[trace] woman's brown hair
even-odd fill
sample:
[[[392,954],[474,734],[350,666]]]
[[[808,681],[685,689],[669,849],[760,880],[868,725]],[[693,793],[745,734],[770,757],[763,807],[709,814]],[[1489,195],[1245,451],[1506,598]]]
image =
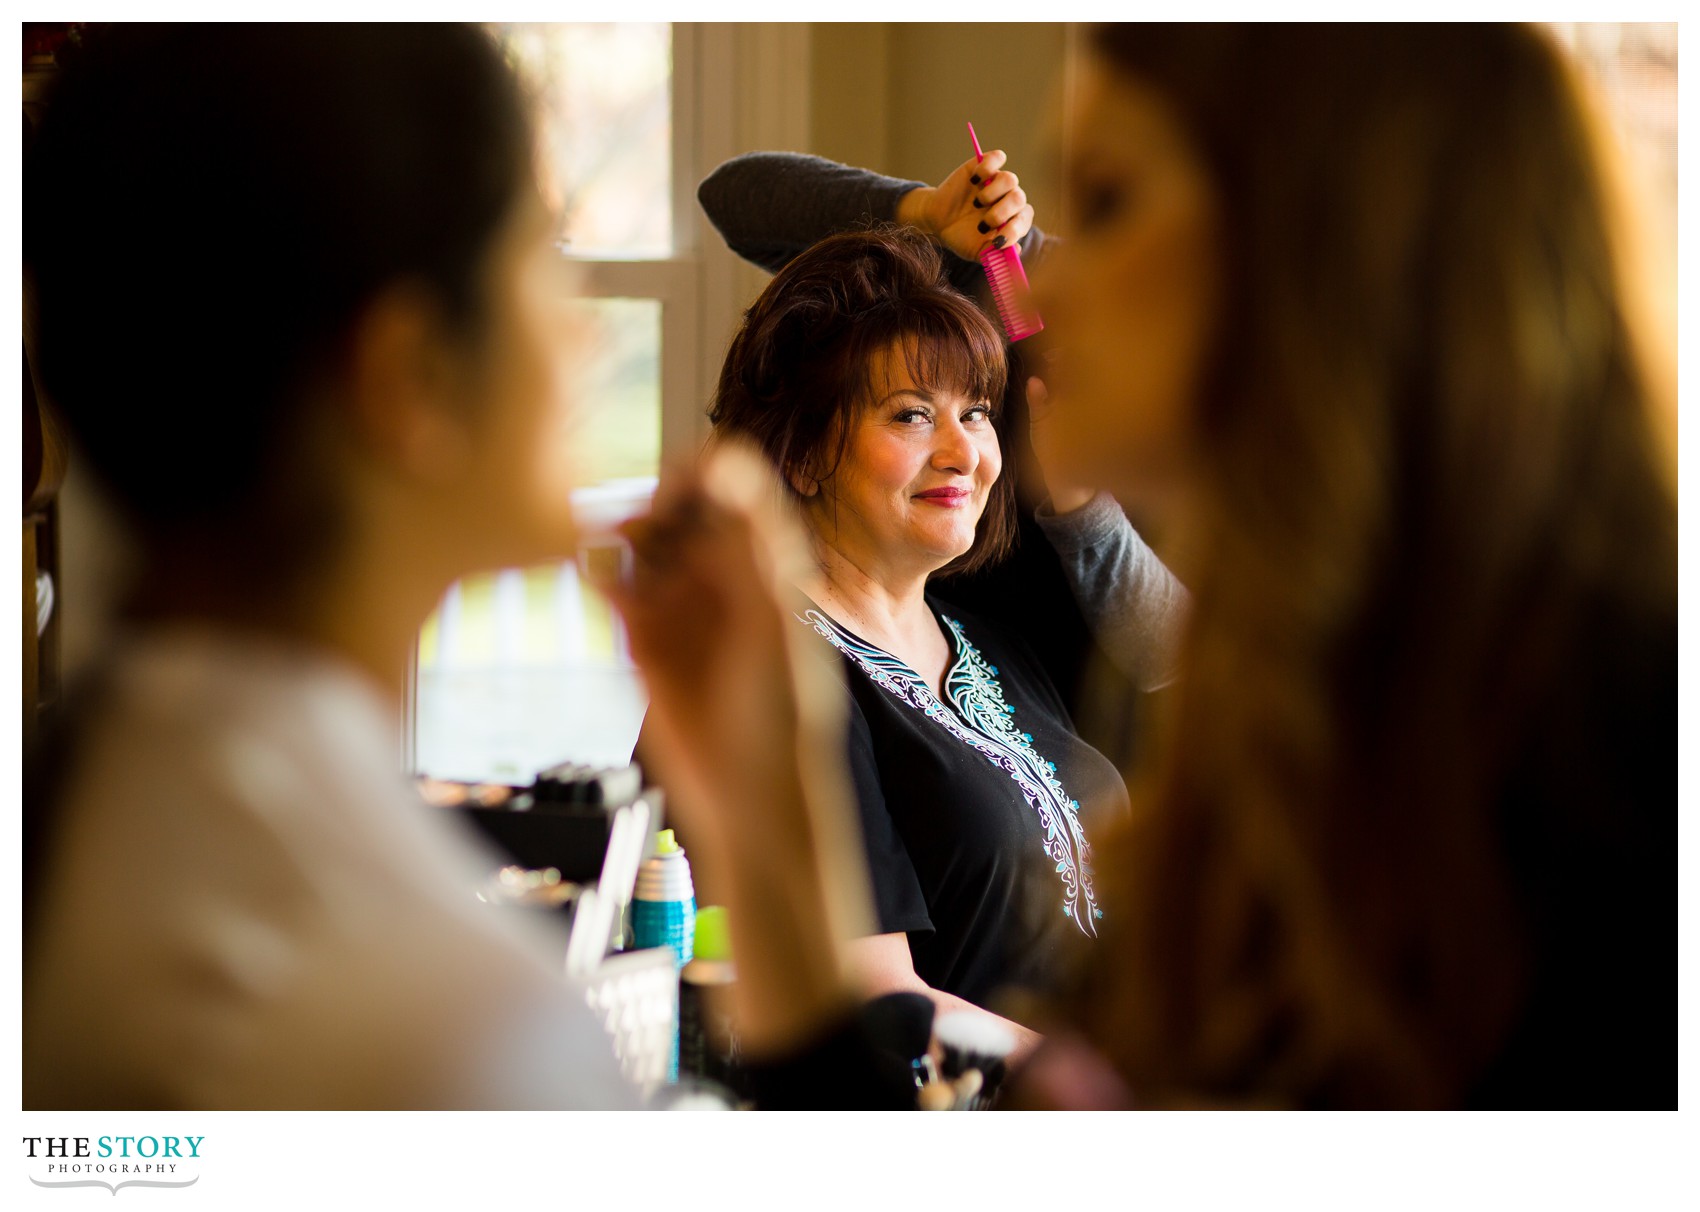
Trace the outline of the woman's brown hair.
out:
[[[788,486],[800,478],[827,481],[843,458],[853,423],[882,387],[873,380],[882,353],[899,353],[915,383],[932,388],[947,387],[995,405],[1003,399],[1007,373],[1003,337],[977,306],[947,283],[940,250],[911,229],[887,225],[828,237],[787,263],[748,310],[726,356],[709,414],[717,434],[737,434],[753,440],[775,464]],[[940,570],[939,575],[972,571],[1005,555],[1016,534],[1014,475],[1002,475],[994,485],[970,551]],[[1001,441],[1008,445],[1002,412],[994,419]]]
[[[1166,100],[1208,165],[1222,206],[1229,299],[1197,412],[1199,551],[1184,666],[1131,831],[1098,849],[1109,954],[1080,996],[1079,1019],[1145,1100],[1420,1106],[1491,1100],[1515,1049],[1553,1020],[1554,998],[1625,999],[1657,1010],[1671,958],[1599,970],[1603,990],[1552,978],[1571,944],[1603,956],[1589,913],[1653,922],[1674,905],[1674,809],[1664,805],[1674,704],[1676,518],[1613,245],[1607,185],[1577,81],[1548,39],[1525,27],[1103,27],[1095,37],[1100,61]],[[1639,1051],[1634,1040],[1579,1041],[1574,1076],[1612,1080],[1605,1066],[1668,1056],[1674,1098],[1674,1041]]]

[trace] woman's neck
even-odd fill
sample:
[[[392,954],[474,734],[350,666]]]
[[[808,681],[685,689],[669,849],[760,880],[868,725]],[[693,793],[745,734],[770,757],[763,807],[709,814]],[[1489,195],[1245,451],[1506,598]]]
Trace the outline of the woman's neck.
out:
[[[800,583],[800,587],[826,614],[864,639],[901,660],[924,676],[939,690],[951,650],[925,597],[927,574],[897,576],[887,572],[870,572],[845,553],[816,539],[817,568],[814,574]]]

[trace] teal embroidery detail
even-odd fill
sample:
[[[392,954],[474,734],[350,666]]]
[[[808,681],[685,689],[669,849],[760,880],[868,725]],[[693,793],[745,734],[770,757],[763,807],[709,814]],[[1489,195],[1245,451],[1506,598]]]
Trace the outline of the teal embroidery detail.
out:
[[[942,704],[929,685],[902,661],[848,633],[820,612],[812,609],[797,617],[853,660],[870,679],[974,749],[1011,776],[1036,812],[1044,834],[1044,853],[1053,861],[1064,890],[1063,911],[1083,933],[1095,937],[1102,911],[1097,905],[1091,875],[1091,851],[1078,817],[1079,802],[1070,798],[1056,775],[1056,766],[1034,751],[1031,734],[1019,730],[1012,720],[1016,709],[1005,701],[996,671],[967,638],[957,620],[939,615],[954,637],[957,655],[946,677],[945,689],[955,713]]]

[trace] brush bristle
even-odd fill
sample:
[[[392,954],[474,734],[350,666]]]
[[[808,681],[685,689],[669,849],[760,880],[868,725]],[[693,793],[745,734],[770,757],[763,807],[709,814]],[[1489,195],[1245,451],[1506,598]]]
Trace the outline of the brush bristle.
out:
[[[1014,247],[983,253],[981,263],[986,273],[1002,326],[1011,341],[1019,341],[1042,330],[1043,322],[1027,303],[1028,284],[1017,253]]]
[[[959,1011],[939,1017],[934,1024],[934,1035],[944,1047],[956,1049],[966,1055],[994,1058],[1007,1057],[1016,1047],[1016,1039],[1009,1030],[985,1015]]]

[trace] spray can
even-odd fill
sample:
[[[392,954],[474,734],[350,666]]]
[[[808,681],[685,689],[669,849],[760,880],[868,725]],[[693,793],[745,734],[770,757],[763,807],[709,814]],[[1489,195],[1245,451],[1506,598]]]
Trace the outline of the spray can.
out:
[[[673,830],[661,830],[657,836],[656,854],[643,862],[638,873],[630,909],[630,920],[634,948],[671,948],[676,968],[681,968],[693,959],[696,916],[694,889],[688,859],[677,842]],[[677,1030],[667,1079],[677,1081],[679,1052]]]
[[[694,890],[689,863],[672,830],[668,828],[657,835],[657,854],[642,863],[637,877],[631,909],[631,923],[634,948],[670,946],[675,951],[676,965],[681,968],[693,958],[696,912]]]

